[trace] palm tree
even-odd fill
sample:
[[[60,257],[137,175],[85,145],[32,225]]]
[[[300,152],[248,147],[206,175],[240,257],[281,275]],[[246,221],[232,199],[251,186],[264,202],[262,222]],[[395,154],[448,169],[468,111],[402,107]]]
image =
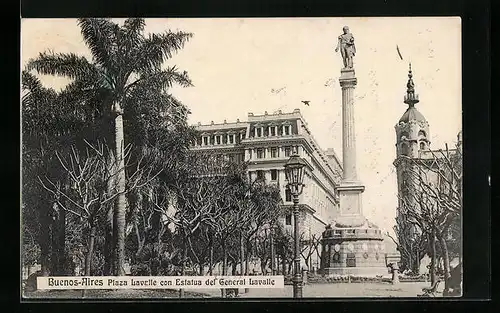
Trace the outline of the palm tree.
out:
[[[66,77],[72,80],[68,89],[75,91],[73,100],[85,103],[95,114],[114,126],[114,135],[110,139],[114,141],[114,165],[118,173],[114,186],[119,194],[112,213],[112,223],[114,254],[113,271],[115,275],[124,275],[125,243],[125,224],[126,202],[125,189],[126,177],[124,161],[124,139],[123,116],[127,109],[134,105],[132,99],[137,90],[144,90],[148,88],[165,89],[176,83],[182,86],[191,86],[192,84],[186,72],[179,72],[176,67],[161,68],[163,64],[175,52],[183,48],[184,44],[192,37],[192,33],[166,31],[160,34],[144,34],[145,23],[144,19],[131,18],[126,20],[122,26],[108,19],[83,18],[78,21],[85,44],[91,49],[92,61],[72,53],[64,53],[44,52],[27,64],[26,70],[35,70],[41,74],[56,75]]]
[[[23,224],[22,241],[24,244],[25,230],[31,229],[31,231],[38,234],[36,237],[40,247],[40,258],[42,274],[47,277],[50,273],[50,233],[49,204],[43,202],[38,186],[33,178],[38,174],[47,159],[45,153],[47,146],[53,143],[53,140],[48,140],[51,136],[53,120],[50,108],[57,98],[57,94],[53,89],[44,88],[40,81],[28,72],[22,72],[22,126],[23,130],[22,139],[22,216]],[[26,223],[30,219],[34,220],[34,223]]]
[[[23,194],[22,198],[23,204],[22,214],[35,221],[31,226],[39,229],[40,236],[38,236],[41,249],[41,255],[42,271],[44,275],[58,275],[64,272],[65,242],[65,210],[53,211],[54,202],[49,198],[44,196],[44,191],[40,188],[37,179],[40,175],[47,175],[54,178],[56,177],[66,184],[66,179],[62,173],[53,151],[64,149],[65,143],[77,139],[79,134],[86,125],[85,119],[81,118],[81,107],[70,108],[59,104],[66,99],[67,91],[63,90],[59,93],[52,89],[44,87],[39,79],[27,71],[22,71],[22,153],[23,171],[22,188]]]

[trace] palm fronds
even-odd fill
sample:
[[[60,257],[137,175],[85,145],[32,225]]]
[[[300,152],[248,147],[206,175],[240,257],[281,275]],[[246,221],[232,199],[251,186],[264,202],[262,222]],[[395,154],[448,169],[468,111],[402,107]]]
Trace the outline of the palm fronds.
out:
[[[40,74],[60,76],[66,77],[72,79],[88,80],[97,77],[97,73],[95,68],[85,57],[79,56],[73,53],[55,53],[48,51],[39,54],[38,58],[30,60],[26,66],[27,71],[35,70]]]

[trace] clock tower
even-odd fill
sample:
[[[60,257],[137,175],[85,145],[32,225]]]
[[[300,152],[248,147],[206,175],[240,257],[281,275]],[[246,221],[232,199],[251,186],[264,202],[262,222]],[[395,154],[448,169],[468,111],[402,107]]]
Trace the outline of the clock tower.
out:
[[[430,151],[430,133],[429,124],[421,112],[419,112],[415,106],[419,101],[419,97],[415,90],[415,85],[413,79],[413,73],[410,63],[409,68],[407,86],[407,91],[404,97],[404,102],[408,107],[395,126],[396,140],[395,146],[396,150],[396,158],[393,164],[396,167],[398,191],[398,207],[396,215],[397,224],[406,224],[410,227],[404,227],[405,231],[405,236],[412,238],[417,230],[411,223],[407,222],[404,214],[400,214],[400,210],[403,206],[403,201],[408,201],[407,205],[411,207],[418,206],[416,202],[415,197],[409,196],[413,189],[412,186],[411,173],[418,173],[413,167],[416,165],[410,159],[424,159]],[[411,263],[417,266],[419,260]]]
[[[430,150],[430,142],[429,137],[430,135],[429,124],[425,118],[414,106],[420,101],[418,95],[415,91],[415,85],[413,79],[413,74],[410,63],[409,68],[407,87],[407,92],[404,98],[404,103],[408,105],[407,109],[399,120],[395,126],[396,138],[396,158],[393,165],[396,167],[398,188],[398,194],[402,196],[398,201],[398,206],[402,207],[401,198],[413,199],[405,196],[410,191],[410,183],[408,180],[409,175],[407,172],[409,166],[414,166],[409,162],[408,158],[416,159],[424,156],[426,152]]]

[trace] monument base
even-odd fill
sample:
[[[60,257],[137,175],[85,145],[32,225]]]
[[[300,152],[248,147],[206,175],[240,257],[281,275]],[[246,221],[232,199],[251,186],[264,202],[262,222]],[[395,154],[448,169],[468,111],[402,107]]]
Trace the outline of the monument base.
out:
[[[336,221],[323,232],[321,262],[320,273],[328,276],[345,275],[372,276],[387,275],[388,271],[386,260],[385,246],[383,242],[383,237],[379,228],[359,214],[358,216],[343,216]]]
[[[343,68],[342,67],[341,72],[340,80],[347,80],[356,79],[354,68]]]
[[[326,268],[320,270],[320,274],[328,277],[343,276],[355,276],[370,277],[385,276],[389,274],[387,267],[376,266],[378,267],[367,267],[345,268]]]

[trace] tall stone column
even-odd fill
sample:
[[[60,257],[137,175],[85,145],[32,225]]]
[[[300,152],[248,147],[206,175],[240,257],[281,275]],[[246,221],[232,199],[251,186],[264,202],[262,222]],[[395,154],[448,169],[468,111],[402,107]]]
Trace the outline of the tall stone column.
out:
[[[362,214],[362,199],[361,195],[364,190],[362,183],[358,180],[356,166],[356,151],[354,105],[354,91],[357,83],[357,79],[353,68],[341,69],[341,75],[339,81],[342,91],[342,116],[343,130],[342,134],[343,150],[343,179],[338,189],[340,196],[340,213],[339,221],[344,225],[356,226],[364,222],[364,218]]]
[[[356,146],[354,120],[354,90],[357,83],[357,79],[355,75],[354,69],[343,69],[341,72],[341,76],[339,80],[342,91],[342,114],[343,132],[342,136],[343,148],[343,180],[346,182],[353,182],[357,181],[356,160]]]

